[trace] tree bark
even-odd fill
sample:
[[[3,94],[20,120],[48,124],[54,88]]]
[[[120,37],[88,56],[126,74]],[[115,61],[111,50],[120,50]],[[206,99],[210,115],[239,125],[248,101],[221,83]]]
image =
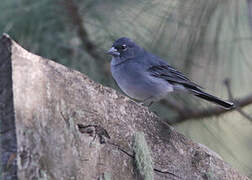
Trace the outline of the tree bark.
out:
[[[173,130],[173,128],[163,124],[160,119],[146,108],[136,103],[112,89],[101,85],[94,82],[84,75],[54,62],[28,52],[6,35],[3,35],[0,41],[0,106],[0,128],[1,132],[0,136],[1,170],[0,179],[36,179],[40,178],[49,179],[84,179],[88,180],[97,179],[139,179],[138,171],[134,160],[135,154],[133,146],[133,140],[136,132],[143,132],[151,154],[154,176],[155,180],[170,179],[221,179],[225,180],[248,179],[233,169],[216,154],[204,146],[193,142],[187,138]]]

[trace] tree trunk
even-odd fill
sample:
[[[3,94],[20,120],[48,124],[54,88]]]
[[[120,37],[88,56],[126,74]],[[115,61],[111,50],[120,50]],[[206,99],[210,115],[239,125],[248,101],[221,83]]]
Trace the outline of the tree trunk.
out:
[[[84,75],[54,62],[28,52],[7,36],[3,35],[0,41],[0,144],[1,161],[0,166],[0,179],[71,179],[85,180],[110,179],[119,180],[142,179],[150,179],[154,176],[154,180],[169,179],[227,179],[249,179],[240,174],[221,159],[218,155],[202,145],[195,143],[173,130],[173,128],[163,124],[160,119],[146,108],[136,103],[112,89],[105,87],[92,81]],[[147,144],[137,145],[145,140],[137,135],[144,134]],[[139,157],[144,167],[141,169],[136,161]],[[149,149],[151,153],[145,153],[151,157],[145,158],[144,153]],[[151,169],[145,172],[148,162]],[[149,173],[154,175],[145,177],[144,173]],[[141,140],[137,142],[136,137]]]

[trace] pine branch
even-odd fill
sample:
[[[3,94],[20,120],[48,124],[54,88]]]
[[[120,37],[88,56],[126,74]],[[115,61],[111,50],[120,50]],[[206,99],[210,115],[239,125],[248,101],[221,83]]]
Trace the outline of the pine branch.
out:
[[[88,54],[95,60],[96,66],[101,74],[101,80],[104,84],[108,85],[112,81],[109,75],[110,74],[107,68],[105,68],[104,64],[106,63],[104,53],[99,51],[97,46],[96,45],[93,41],[91,41],[89,34],[84,24],[83,19],[80,14],[78,6],[75,4],[74,0],[64,0],[64,4],[69,16],[72,21],[73,25],[76,26],[77,30],[77,34],[79,38],[86,53]]]
[[[75,4],[73,0],[64,0],[66,9],[67,9],[70,18],[71,18],[73,25],[77,27],[77,32],[78,36],[80,39],[84,48],[89,55],[93,57],[96,61],[98,61],[102,62],[103,58],[104,59],[97,50],[97,48],[95,44],[90,40],[89,35],[85,26],[84,25],[82,18],[79,12],[78,6]]]
[[[234,98],[233,99],[233,95],[231,89],[231,84],[230,79],[226,79],[225,78],[224,83],[227,89],[229,97],[229,98],[232,102]],[[243,116],[247,119],[251,121],[252,121],[252,117],[248,114],[242,110],[240,106],[236,104],[236,110]]]
[[[236,110],[234,109],[225,109],[215,106],[217,107],[207,108],[209,109],[190,111],[192,110],[185,110],[182,114],[181,112],[178,116],[171,120],[166,119],[166,121],[167,121],[172,124],[176,124],[187,120],[194,119],[200,119],[207,118],[215,116],[219,116],[224,114]],[[247,106],[251,104],[252,104],[252,94],[242,98],[236,99],[233,101],[236,106],[240,108]]]

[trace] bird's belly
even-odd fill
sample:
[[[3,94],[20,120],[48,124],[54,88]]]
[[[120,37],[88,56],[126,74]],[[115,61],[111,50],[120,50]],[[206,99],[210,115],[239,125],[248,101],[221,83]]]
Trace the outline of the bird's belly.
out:
[[[152,77],[146,74],[142,74],[135,72],[129,72],[125,71],[115,70],[116,71],[112,71],[112,75],[115,80],[122,91],[130,97],[138,100],[143,101],[150,98],[153,99],[160,99],[165,96],[169,92],[173,91],[173,87],[166,81],[158,78]]]
[[[153,95],[152,92],[149,91],[150,87],[149,87],[145,84],[137,82],[124,80],[119,80],[117,81],[118,85],[122,91],[130,97],[138,100],[142,101],[146,99],[147,99]]]

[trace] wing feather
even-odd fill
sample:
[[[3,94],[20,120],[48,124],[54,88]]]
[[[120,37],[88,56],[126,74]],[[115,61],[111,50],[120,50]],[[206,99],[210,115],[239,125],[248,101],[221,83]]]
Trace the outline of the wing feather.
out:
[[[157,59],[156,63],[149,67],[147,71],[150,72],[151,75],[155,77],[161,78],[167,80],[169,83],[174,84],[178,84],[182,85],[187,88],[198,91],[202,91],[200,89],[201,87],[195,83],[193,82],[182,73],[170,66],[165,62],[158,59]]]

